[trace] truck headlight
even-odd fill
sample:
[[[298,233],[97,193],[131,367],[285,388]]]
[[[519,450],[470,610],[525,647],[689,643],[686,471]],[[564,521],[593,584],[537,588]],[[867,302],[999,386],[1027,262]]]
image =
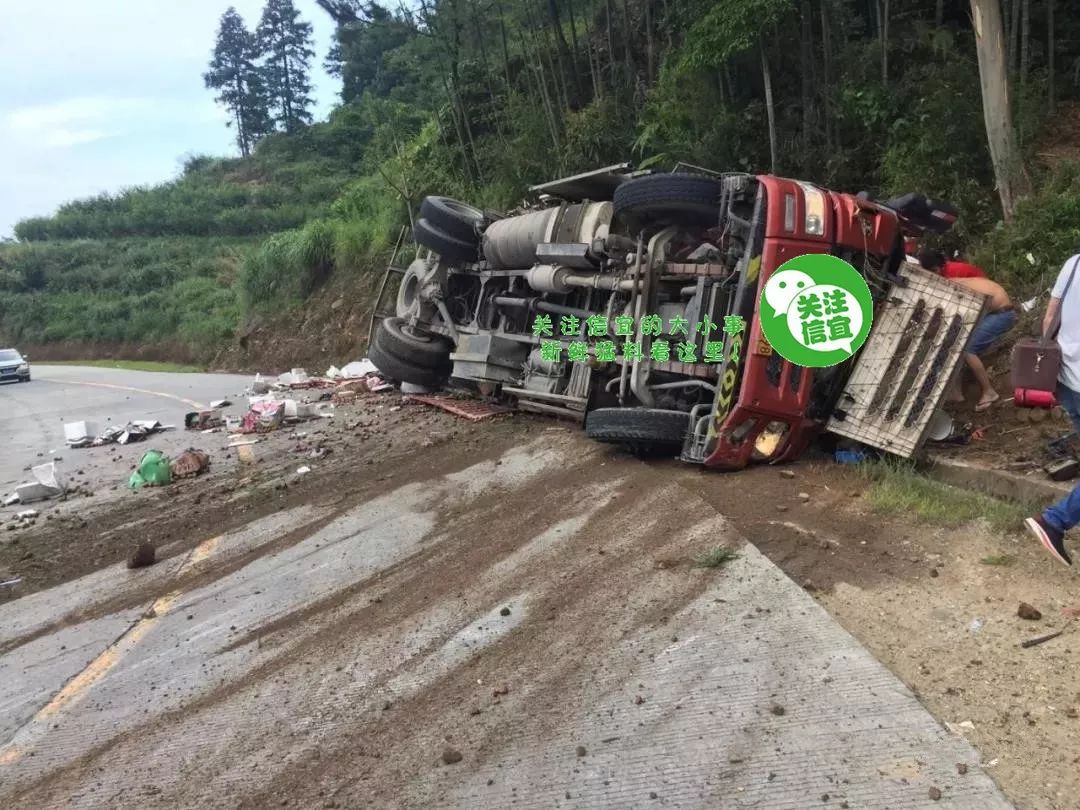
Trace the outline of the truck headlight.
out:
[[[27,363],[22,363],[17,366],[17,371],[21,372],[30,370],[29,369],[29,364]]]
[[[804,229],[807,234],[819,236],[824,235],[825,198],[823,192],[816,188],[807,184],[799,183],[804,193],[805,203],[805,212]]]

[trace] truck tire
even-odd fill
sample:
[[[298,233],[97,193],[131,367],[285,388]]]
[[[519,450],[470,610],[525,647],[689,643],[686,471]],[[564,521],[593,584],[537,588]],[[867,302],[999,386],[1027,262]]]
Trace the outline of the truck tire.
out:
[[[641,177],[624,182],[615,189],[613,200],[614,217],[636,227],[652,224],[680,224],[706,227],[717,224],[719,220],[722,185],[719,180],[704,175],[673,173],[661,173]]]
[[[588,436],[596,441],[623,445],[638,453],[667,452],[676,455],[681,451],[685,437],[689,430],[689,413],[681,411],[647,408],[600,408],[587,413],[585,429]]]
[[[426,196],[422,202],[419,215],[421,219],[425,219],[430,225],[457,239],[467,242],[480,242],[476,227],[485,221],[485,215],[481,210],[462,202],[447,197],[437,196]]]
[[[449,369],[435,369],[417,366],[389,353],[374,340],[368,351],[368,357],[382,375],[398,381],[410,383],[434,390],[442,389],[449,376]]]
[[[473,262],[477,260],[479,240],[475,238],[468,241],[456,237],[431,224],[428,220],[422,218],[416,221],[413,232],[414,238],[417,243],[430,249],[444,259],[451,262]]]
[[[372,342],[383,350],[385,354],[392,356],[409,365],[427,369],[440,370],[447,368],[450,364],[451,342],[443,336],[425,333],[414,329],[399,318],[385,318],[380,323]]]

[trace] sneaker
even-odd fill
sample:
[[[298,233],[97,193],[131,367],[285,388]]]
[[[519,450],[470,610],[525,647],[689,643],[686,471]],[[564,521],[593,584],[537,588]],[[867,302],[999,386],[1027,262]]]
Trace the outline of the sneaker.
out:
[[[1065,565],[1071,565],[1071,558],[1065,549],[1063,539],[1065,534],[1050,525],[1040,516],[1025,519],[1024,524],[1031,534],[1057,559]]]

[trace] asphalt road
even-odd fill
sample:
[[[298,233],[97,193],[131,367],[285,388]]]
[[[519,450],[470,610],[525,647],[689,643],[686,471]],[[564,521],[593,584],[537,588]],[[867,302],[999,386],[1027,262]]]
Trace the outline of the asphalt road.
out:
[[[0,435],[5,443],[0,458],[0,495],[27,478],[25,466],[44,462],[59,454],[67,466],[81,463],[77,450],[67,450],[64,440],[64,423],[85,420],[94,423],[99,431],[113,424],[124,424],[133,419],[149,419],[178,426],[179,432],[154,443],[170,450],[171,441],[183,442],[183,419],[186,412],[206,406],[210,401],[225,398],[236,400],[252,379],[246,376],[211,374],[182,374],[132,371],[94,367],[34,365],[32,382],[0,384]]]
[[[741,538],[726,518],[671,478],[559,428],[547,428],[495,455],[436,472],[437,447],[396,468],[391,481],[348,503],[332,491],[220,535],[209,524],[194,551],[135,572],[118,565],[0,606],[0,804],[13,807],[149,807],[596,808],[931,808],[943,794],[949,807],[988,810],[1009,807],[966,742],[946,731],[902,684],[796,584]],[[693,567],[693,555],[720,542],[738,550],[738,557],[719,570]],[[202,397],[229,392],[202,379],[184,394]]]

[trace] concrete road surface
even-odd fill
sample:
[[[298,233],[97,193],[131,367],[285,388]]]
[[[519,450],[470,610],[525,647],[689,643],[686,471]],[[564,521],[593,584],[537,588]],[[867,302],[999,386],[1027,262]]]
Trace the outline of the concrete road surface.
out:
[[[0,384],[0,434],[5,444],[0,456],[0,494],[26,479],[25,466],[47,461],[52,451],[66,458],[64,463],[78,462],[77,450],[65,453],[63,423],[85,420],[94,422],[100,430],[114,424],[122,425],[133,419],[155,419],[165,424],[175,424],[182,430],[174,437],[182,444],[183,413],[207,405],[210,401],[238,395],[248,386],[251,377],[233,375],[156,373],[92,367],[32,365],[33,379],[29,384],[13,383]],[[170,441],[156,443],[171,450]]]
[[[707,504],[663,475],[663,469],[618,457],[564,430],[542,430],[528,444],[445,473],[392,474],[384,493],[350,504],[332,496],[299,505],[220,536],[209,526],[194,552],[137,572],[117,567],[0,606],[0,804],[12,807],[177,807],[730,808],[1009,808],[980,765],[977,751],[936,722],[905,687]],[[736,549],[739,557],[718,568],[695,567],[693,558],[719,543]],[[203,387],[183,393],[202,400],[224,390]]]

